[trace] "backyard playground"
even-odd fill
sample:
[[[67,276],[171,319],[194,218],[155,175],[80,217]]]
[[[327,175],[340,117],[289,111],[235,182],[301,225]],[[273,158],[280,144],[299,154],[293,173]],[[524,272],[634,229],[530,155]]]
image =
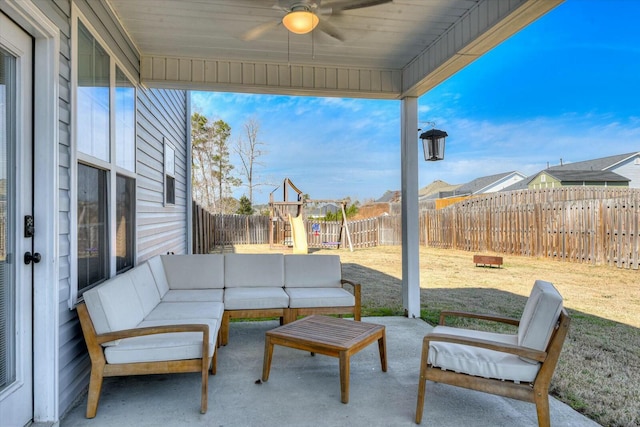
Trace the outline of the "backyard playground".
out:
[[[553,282],[562,295],[572,320],[569,332],[550,390],[553,395],[602,425],[611,426],[640,426],[640,292],[640,278],[637,270],[565,262],[531,257],[505,256],[502,268],[477,267],[473,262],[473,253],[458,250],[429,248],[420,246],[421,316],[431,324],[436,324],[440,310],[449,309],[497,314],[518,318],[535,279],[541,279]],[[346,247],[339,249],[310,249],[310,253],[324,253],[339,254],[343,265],[343,277],[362,283],[362,316],[402,315],[401,283],[402,267],[400,246],[382,246],[351,251]],[[233,250],[239,253],[259,253],[279,251],[263,245],[234,245]],[[492,325],[473,325],[484,328]]]

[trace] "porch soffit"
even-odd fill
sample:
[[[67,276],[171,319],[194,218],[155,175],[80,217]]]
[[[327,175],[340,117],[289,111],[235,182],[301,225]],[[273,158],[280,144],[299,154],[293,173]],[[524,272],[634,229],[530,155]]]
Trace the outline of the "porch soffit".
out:
[[[111,7],[140,53],[141,63],[141,83],[149,87],[273,94],[398,99],[407,96],[420,96],[562,2],[564,0],[399,0],[373,7],[347,11],[335,16],[320,16],[340,31],[345,39],[341,42],[317,30],[310,35],[289,35],[282,25],[275,26],[256,40],[244,41],[241,36],[258,25],[281,18],[285,13],[273,7],[279,0],[147,0],[143,1],[107,0]],[[280,0],[280,4],[286,4],[289,0]]]

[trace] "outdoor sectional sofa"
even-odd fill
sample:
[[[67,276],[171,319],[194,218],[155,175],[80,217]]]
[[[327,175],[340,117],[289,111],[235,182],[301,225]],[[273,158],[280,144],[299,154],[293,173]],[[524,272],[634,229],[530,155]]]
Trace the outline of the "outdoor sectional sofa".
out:
[[[353,314],[355,321],[360,321],[360,285],[342,278],[340,258],[336,255],[230,254],[209,254],[205,255],[168,255],[158,256],[85,292],[84,302],[76,306],[92,364],[86,416],[91,419],[96,415],[103,377],[176,372],[202,372],[201,413],[207,410],[208,369],[215,375],[217,351],[216,346],[228,344],[230,319],[235,318],[254,318],[279,317],[282,324],[310,314]],[[352,293],[343,288],[348,284]]]

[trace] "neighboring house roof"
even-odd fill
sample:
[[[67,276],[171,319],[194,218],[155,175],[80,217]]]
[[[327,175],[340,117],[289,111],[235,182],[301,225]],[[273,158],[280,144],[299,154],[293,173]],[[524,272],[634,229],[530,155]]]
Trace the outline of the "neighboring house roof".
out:
[[[526,178],[524,175],[516,171],[511,171],[498,174],[482,177],[477,178],[469,182],[462,185],[454,192],[458,195],[475,194],[497,182],[509,176],[515,174],[520,175],[523,179]]]
[[[538,175],[545,173],[557,179],[562,182],[588,181],[597,182],[628,182],[631,180],[613,172],[597,170],[548,170],[541,171]]]
[[[399,201],[401,196],[401,192],[397,190],[393,191],[389,190],[387,190],[379,199],[375,200],[375,203],[384,203],[395,202]]]
[[[460,184],[449,184],[444,181],[440,180],[434,180],[433,182],[419,190],[419,197],[422,198],[435,195],[452,192],[460,187]]]
[[[587,171],[606,170],[631,157],[640,155],[640,152],[634,152],[630,153],[604,157],[596,159],[577,162],[567,163],[562,165],[558,165],[550,167],[546,170],[572,170]]]
[[[327,203],[322,205],[314,207],[305,207],[305,211],[307,216],[312,217],[324,217],[327,213],[331,212],[332,213],[336,213],[340,211],[340,207],[333,203]]]
[[[524,190],[528,189],[528,186],[529,182],[534,178],[532,177],[528,177],[500,190],[502,192],[511,191]]]

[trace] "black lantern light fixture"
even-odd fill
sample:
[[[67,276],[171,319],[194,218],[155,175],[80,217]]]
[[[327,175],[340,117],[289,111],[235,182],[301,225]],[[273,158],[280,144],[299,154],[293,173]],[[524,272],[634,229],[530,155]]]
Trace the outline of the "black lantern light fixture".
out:
[[[431,122],[429,123],[434,127],[420,134],[419,138],[422,139],[424,155],[425,161],[438,161],[444,159],[445,143],[445,139],[448,135],[447,132],[441,130],[435,129],[435,123]]]

